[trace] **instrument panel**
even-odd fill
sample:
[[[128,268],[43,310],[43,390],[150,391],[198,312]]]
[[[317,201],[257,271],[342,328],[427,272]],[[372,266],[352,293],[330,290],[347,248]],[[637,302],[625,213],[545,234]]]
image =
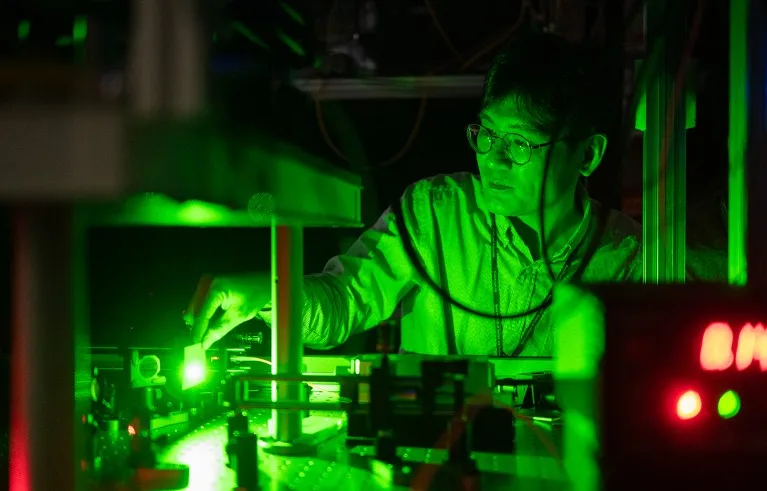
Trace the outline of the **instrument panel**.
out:
[[[603,401],[601,424],[603,439],[603,475],[612,489],[627,489],[629,485],[648,486],[662,477],[672,475],[686,488],[739,489],[760,478],[760,463],[767,454],[767,424],[763,421],[767,410],[767,393],[764,389],[767,337],[763,328],[766,311],[760,292],[719,285],[690,284],[647,287],[632,285],[594,287],[593,290],[604,306],[606,341],[602,365]]]

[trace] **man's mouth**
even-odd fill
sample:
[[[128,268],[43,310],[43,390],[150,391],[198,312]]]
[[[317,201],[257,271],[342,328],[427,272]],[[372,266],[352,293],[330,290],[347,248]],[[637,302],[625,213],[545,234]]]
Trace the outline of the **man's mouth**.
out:
[[[507,185],[499,182],[492,182],[492,180],[489,184],[489,188],[493,190],[499,191],[503,191],[512,189],[512,186]]]

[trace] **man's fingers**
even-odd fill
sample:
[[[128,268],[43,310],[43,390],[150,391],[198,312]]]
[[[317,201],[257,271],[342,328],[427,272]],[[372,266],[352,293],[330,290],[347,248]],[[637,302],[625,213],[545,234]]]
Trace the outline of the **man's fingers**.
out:
[[[209,291],[207,296],[200,307],[195,316],[192,336],[194,342],[200,342],[205,334],[209,329],[211,319],[222,304],[226,293],[214,288]]]
[[[213,277],[210,275],[203,275],[197,285],[196,289],[184,314],[184,319],[187,325],[193,325],[205,301],[208,297],[213,283]]]
[[[223,334],[218,330],[208,330],[204,336],[201,342],[203,350],[208,350],[209,348],[223,337]]]
[[[198,329],[197,326],[201,321],[200,311],[206,307],[206,303],[210,297],[216,296],[210,291],[213,284],[213,277],[210,275],[204,275],[197,283],[197,287],[194,291],[194,294],[189,301],[189,305],[184,312],[184,321],[187,326],[192,326],[192,337],[202,337],[202,333],[197,333]]]
[[[222,338],[238,325],[249,319],[243,317],[240,313],[235,310],[230,310],[223,313],[219,318],[214,321],[209,323],[207,330],[205,332],[201,341],[204,349],[207,349]]]

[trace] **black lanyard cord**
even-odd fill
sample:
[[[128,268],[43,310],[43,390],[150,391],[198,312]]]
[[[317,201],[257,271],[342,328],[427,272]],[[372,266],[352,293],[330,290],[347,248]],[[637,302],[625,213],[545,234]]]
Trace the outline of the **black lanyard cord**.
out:
[[[497,237],[498,233],[495,216],[493,214],[492,219],[491,242],[491,262],[493,289],[493,294],[496,334],[496,350],[497,356],[503,357],[507,356],[503,348],[503,317],[501,314],[500,282],[499,278]],[[532,313],[533,317],[530,322],[525,328],[520,337],[518,344],[509,356],[512,357],[519,357],[524,349],[525,346],[534,333],[543,316],[545,309],[540,309]],[[553,285],[541,305],[548,306],[552,300],[553,290],[554,286],[564,278],[573,258],[574,258],[583,241],[582,238],[575,249],[569,253],[562,268],[556,277]]]

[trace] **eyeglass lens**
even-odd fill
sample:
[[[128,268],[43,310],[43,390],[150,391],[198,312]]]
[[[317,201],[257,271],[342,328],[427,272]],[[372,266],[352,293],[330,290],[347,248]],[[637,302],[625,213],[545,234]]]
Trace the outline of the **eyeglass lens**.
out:
[[[505,152],[512,161],[519,164],[527,163],[530,159],[531,155],[531,148],[529,143],[523,138],[518,135],[512,134],[507,134],[502,139],[501,143]],[[481,126],[477,125],[471,125],[467,132],[472,148],[479,154],[485,154],[490,151],[494,143],[494,137],[488,130]]]

